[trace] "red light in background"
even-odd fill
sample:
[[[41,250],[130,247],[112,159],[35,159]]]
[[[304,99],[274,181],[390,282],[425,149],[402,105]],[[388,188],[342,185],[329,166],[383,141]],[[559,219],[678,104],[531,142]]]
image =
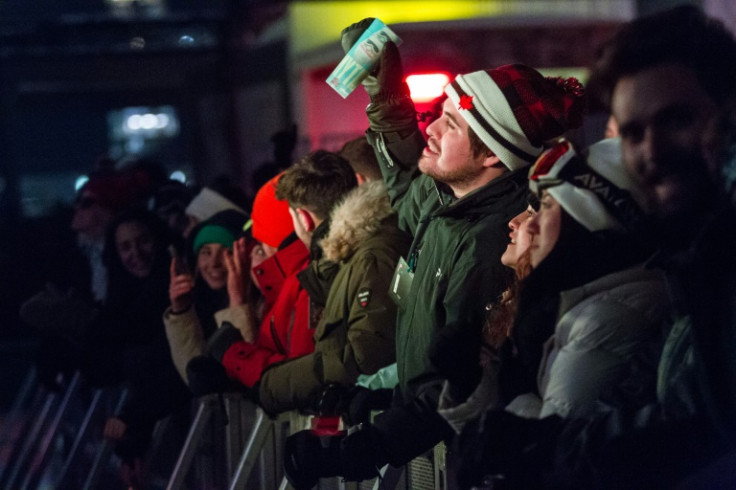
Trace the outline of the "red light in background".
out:
[[[410,96],[414,102],[429,102],[442,95],[445,86],[449,83],[450,79],[449,75],[445,73],[429,73],[425,74],[415,74],[405,77],[410,90]]]

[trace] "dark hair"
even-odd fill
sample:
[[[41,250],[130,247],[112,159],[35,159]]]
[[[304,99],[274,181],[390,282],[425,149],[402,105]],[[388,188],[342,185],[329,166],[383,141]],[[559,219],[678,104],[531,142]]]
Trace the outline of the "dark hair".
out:
[[[470,142],[470,147],[473,157],[478,157],[482,155],[487,155],[492,152],[488,147],[473,130],[471,127],[468,127],[468,135]]]
[[[318,150],[307,155],[287,169],[279,180],[276,189],[276,199],[288,201],[291,207],[308,209],[321,219],[328,218],[332,209],[349,191],[357,186],[357,179],[352,168],[346,160],[337,154],[322,150]]]
[[[720,21],[708,17],[700,8],[693,5],[682,5],[659,13],[637,19],[625,25],[608,41],[599,48],[588,87],[597,93],[605,106],[609,108],[613,90],[619,79],[663,63],[680,63],[692,70],[701,85],[714,101],[724,101],[736,91],[736,40]]]
[[[484,339],[488,346],[495,350],[500,350],[502,346],[511,335],[515,317],[517,312],[519,291],[521,281],[529,275],[532,269],[530,251],[527,249],[519,258],[514,270],[514,277],[510,285],[504,292],[499,300],[490,306],[483,330]]]
[[[338,153],[341,157],[345,158],[353,169],[355,173],[363,175],[369,180],[380,180],[382,177],[378,161],[373,148],[368,142],[365,136],[361,136],[345,143]]]

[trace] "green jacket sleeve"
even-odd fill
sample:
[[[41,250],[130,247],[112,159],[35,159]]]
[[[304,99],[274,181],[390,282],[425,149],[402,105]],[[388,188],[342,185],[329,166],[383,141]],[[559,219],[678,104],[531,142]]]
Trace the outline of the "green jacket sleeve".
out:
[[[420,172],[417,163],[426,144],[420,130],[416,129],[403,138],[399,133],[380,133],[373,130],[367,130],[367,138],[375,151],[392,206],[397,211],[399,218],[399,228],[414,236],[423,209],[426,205],[428,198],[438,203],[434,181]]]

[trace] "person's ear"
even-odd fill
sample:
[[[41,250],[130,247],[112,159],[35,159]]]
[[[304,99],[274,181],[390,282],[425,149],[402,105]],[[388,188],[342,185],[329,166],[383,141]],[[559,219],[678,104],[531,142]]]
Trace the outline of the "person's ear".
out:
[[[502,165],[499,157],[489,151],[488,155],[487,153],[484,160],[482,166],[487,168],[492,167],[498,166],[498,163]]]
[[[367,180],[365,176],[359,173],[355,173],[358,185],[359,186],[363,185]]]
[[[313,232],[316,227],[314,220],[310,214],[310,213],[305,210],[301,208],[296,208],[295,211],[302,227],[305,231],[309,233]]]

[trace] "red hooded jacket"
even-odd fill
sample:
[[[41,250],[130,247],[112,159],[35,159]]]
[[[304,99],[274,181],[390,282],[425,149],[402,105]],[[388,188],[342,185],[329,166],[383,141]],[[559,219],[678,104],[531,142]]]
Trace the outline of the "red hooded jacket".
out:
[[[308,250],[300,240],[295,240],[258,266],[255,270],[259,286],[266,297],[267,304],[271,305],[261,323],[256,341],[252,343],[242,341],[234,343],[224,354],[222,362],[228,376],[251,388],[259,379],[264,369],[274,363],[311,353],[314,349],[313,331],[309,327],[309,299],[307,293],[301,286],[296,276],[307,266],[309,259]]]

